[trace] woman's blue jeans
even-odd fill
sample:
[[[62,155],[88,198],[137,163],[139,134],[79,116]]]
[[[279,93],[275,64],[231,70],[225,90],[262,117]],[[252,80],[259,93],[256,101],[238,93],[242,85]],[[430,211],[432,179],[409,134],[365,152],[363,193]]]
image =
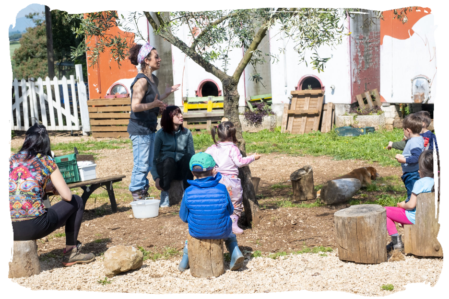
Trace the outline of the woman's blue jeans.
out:
[[[129,190],[132,192],[140,190],[144,190],[145,186],[149,186],[149,181],[147,178],[149,172],[150,172],[153,165],[155,132],[148,135],[131,135],[130,138],[132,142],[133,146],[133,167],[130,186],[129,185]]]

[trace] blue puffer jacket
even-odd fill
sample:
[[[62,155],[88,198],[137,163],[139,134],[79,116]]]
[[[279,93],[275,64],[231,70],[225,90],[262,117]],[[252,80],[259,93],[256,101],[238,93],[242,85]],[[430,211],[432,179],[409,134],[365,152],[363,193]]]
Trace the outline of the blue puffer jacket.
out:
[[[187,180],[191,186],[186,189],[182,201],[179,215],[183,222],[188,223],[189,229],[189,234],[193,237],[200,239],[227,239],[232,231],[232,221],[230,217],[234,209],[228,192],[225,186],[219,183],[222,177],[219,172],[215,177],[210,177],[194,180]]]

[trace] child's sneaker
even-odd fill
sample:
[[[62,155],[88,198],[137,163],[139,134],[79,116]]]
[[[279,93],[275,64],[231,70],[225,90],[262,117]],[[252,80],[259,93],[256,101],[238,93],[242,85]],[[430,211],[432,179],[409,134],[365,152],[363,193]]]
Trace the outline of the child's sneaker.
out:
[[[62,262],[65,267],[71,266],[75,264],[81,263],[81,264],[85,263],[89,263],[95,260],[95,257],[93,253],[84,254],[80,252],[81,250],[82,244],[78,241],[77,240],[77,245],[72,247],[73,248],[68,251],[64,250],[63,262]]]
[[[386,248],[387,250],[387,252],[389,252],[393,250],[398,250],[402,252],[404,249],[404,245],[402,241],[401,235],[397,235],[399,236],[391,236],[391,239],[393,241],[389,243]]]

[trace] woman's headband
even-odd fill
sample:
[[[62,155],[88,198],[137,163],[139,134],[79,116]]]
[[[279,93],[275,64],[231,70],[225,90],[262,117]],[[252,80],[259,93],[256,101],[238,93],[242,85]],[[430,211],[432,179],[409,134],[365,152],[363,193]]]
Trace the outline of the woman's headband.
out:
[[[152,47],[148,42],[142,46],[139,52],[137,59],[139,64],[141,64],[151,51],[155,47]]]

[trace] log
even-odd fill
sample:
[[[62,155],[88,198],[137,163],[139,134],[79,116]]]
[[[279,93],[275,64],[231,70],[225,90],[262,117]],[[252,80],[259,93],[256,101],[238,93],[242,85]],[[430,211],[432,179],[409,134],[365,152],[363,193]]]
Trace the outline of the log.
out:
[[[437,238],[439,231],[440,225],[438,222],[438,214],[435,218],[435,193],[423,193],[418,195],[417,202],[415,220],[415,225],[404,225],[404,250],[405,254],[411,254],[423,257],[443,257],[443,251],[440,243]],[[437,201],[438,208],[437,209],[439,212],[439,202]]]
[[[302,168],[297,170],[290,175],[290,179],[292,183],[293,193],[293,200],[300,201],[311,200],[316,198],[316,191],[314,190],[313,171],[312,166],[307,165]]]
[[[349,178],[340,179],[332,180],[326,183],[323,187],[321,191],[320,197],[325,203],[329,205],[342,203],[346,202],[356,194],[361,187],[361,182],[357,179]]]
[[[188,251],[190,271],[191,275],[195,277],[202,278],[217,277],[223,274],[224,272],[223,243],[222,239],[214,240],[216,239],[197,239],[189,235],[188,236]]]
[[[41,271],[39,260],[37,252],[37,247],[36,240],[30,240],[28,241],[14,241],[13,248],[13,257],[12,262],[9,263],[9,278],[13,278],[28,277],[39,274]]]
[[[366,204],[368,205],[355,205],[339,211],[334,214],[334,220],[339,259],[343,261],[351,261],[356,263],[373,264],[378,264],[387,261],[387,254],[385,241],[385,237],[387,233],[386,228],[386,209],[379,205]]]

